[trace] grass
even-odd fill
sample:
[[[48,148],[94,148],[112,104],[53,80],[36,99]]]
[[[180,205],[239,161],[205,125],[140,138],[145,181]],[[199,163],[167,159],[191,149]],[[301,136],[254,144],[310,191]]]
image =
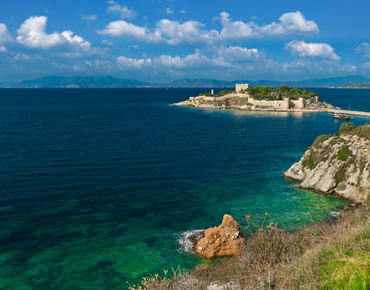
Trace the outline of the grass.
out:
[[[184,273],[175,272],[171,279],[157,278],[154,284],[140,289],[157,290],[171,289],[184,290],[206,290],[212,281],[223,285],[232,281],[240,289],[360,289],[370,289],[370,212],[367,204],[354,212],[342,213],[339,219],[320,223],[315,223],[294,233],[288,233],[281,229],[273,228],[269,230],[259,231],[250,235],[245,249],[241,255],[205,262],[191,271]]]

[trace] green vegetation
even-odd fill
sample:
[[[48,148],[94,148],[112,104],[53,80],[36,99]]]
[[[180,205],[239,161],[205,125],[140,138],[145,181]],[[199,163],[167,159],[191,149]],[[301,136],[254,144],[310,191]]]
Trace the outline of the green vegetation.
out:
[[[350,122],[348,123],[342,123],[340,127],[340,129],[338,133],[341,134],[345,132],[351,131],[351,130],[355,128],[355,127],[354,123]]]
[[[198,95],[200,96],[212,96],[217,98],[218,97],[224,96],[225,95],[230,94],[236,91],[234,90],[224,90],[222,91],[217,94],[213,95],[209,92],[207,93],[202,93]]]
[[[339,191],[345,190],[346,189],[346,185],[341,183],[341,184],[338,185],[336,189]]]
[[[351,151],[349,150],[347,146],[344,145],[338,153],[338,160],[345,161],[347,161],[348,157],[352,155]]]
[[[257,100],[282,100],[283,98],[287,98],[296,100],[301,97],[305,99],[309,99],[313,97],[318,95],[318,94],[308,90],[303,90],[296,88],[292,88],[292,89],[287,86],[281,86],[275,89],[270,88],[272,87],[256,86],[258,87],[249,88],[245,90],[252,97]]]
[[[313,147],[317,147],[322,143],[327,140],[332,136],[329,135],[321,135],[317,137],[312,146]]]

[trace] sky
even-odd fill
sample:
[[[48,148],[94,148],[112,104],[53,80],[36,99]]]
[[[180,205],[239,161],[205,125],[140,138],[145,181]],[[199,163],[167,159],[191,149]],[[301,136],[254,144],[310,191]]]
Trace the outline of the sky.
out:
[[[164,82],[185,78],[210,78],[226,80],[296,80],[355,75],[362,75],[370,78],[370,1],[354,0],[272,0],[201,0],[145,0],[128,1],[114,0],[66,0],[62,1],[48,0],[31,1],[27,0],[0,1],[0,82],[19,81],[52,75],[71,76],[110,76],[152,82]]]

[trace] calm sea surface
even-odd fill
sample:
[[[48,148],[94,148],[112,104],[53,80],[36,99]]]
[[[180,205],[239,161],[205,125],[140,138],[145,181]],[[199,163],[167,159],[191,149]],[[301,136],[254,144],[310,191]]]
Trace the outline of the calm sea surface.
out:
[[[204,110],[168,105],[205,91],[200,89],[2,89],[0,95],[0,289],[127,289],[126,281],[135,283],[144,275],[160,273],[173,267],[190,268],[203,261],[182,250],[178,240],[185,232],[218,225],[226,213],[230,214],[246,229],[244,214],[252,214],[252,222],[260,223],[265,212],[270,213],[269,221],[277,222],[286,230],[293,231],[310,223],[309,214],[316,220],[329,219],[331,211],[338,211],[337,207],[346,205],[345,201],[299,189],[296,183],[283,178],[281,174],[297,161],[318,135],[337,132],[342,122],[333,120],[331,115],[318,113],[263,113],[228,110]],[[315,89],[323,100],[346,109],[370,111],[370,90]],[[359,126],[370,120],[354,116],[354,123]]]

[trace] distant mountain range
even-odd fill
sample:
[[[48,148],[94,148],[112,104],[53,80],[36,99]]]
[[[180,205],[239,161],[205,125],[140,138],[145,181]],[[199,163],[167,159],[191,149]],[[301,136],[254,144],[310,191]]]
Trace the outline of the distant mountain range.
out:
[[[256,81],[244,80],[228,81],[202,78],[200,79],[183,79],[165,83],[158,84],[126,79],[120,79],[110,76],[98,76],[82,77],[78,76],[74,77],[50,76],[41,78],[19,82],[6,82],[0,83],[0,88],[140,88],[147,87],[170,88],[234,88],[236,83],[249,83],[253,86],[266,86],[277,87],[283,85],[287,85],[291,87],[340,87],[347,84],[360,83],[368,83],[370,80],[362,76],[353,76],[317,79],[313,79],[298,81],[278,81],[262,80]]]

